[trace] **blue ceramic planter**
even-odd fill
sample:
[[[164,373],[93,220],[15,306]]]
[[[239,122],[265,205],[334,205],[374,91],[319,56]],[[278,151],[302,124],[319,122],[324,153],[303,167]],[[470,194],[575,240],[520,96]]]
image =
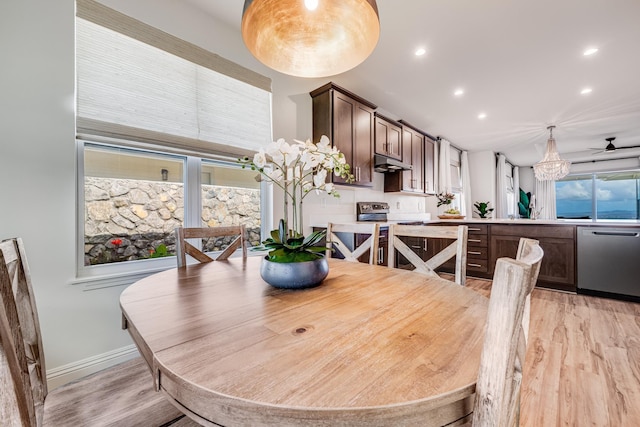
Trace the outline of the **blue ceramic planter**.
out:
[[[325,257],[312,261],[289,263],[281,263],[269,261],[265,256],[261,264],[260,273],[263,280],[273,287],[287,289],[298,289],[309,288],[317,286],[327,277],[329,270],[327,259]]]

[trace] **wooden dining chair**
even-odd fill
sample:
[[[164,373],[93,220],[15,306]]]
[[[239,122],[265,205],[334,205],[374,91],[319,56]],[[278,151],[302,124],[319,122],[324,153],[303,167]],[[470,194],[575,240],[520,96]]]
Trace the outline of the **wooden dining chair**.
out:
[[[515,260],[521,260],[527,258],[535,246],[539,245],[539,241],[534,239],[526,238],[520,238]],[[523,331],[525,338],[525,345],[528,341],[528,337],[530,320],[530,315],[531,295],[529,294],[526,299],[523,317]],[[532,280],[535,285],[539,274],[541,262],[537,265],[532,273]]]
[[[176,237],[176,244],[177,266],[181,267],[186,265],[186,255],[189,255],[201,263],[207,263],[216,260],[227,260],[238,248],[242,248],[242,256],[245,261],[247,257],[247,248],[245,226],[241,225],[231,226],[205,227],[200,228],[196,227],[188,228],[180,227],[175,229]],[[212,258],[185,239],[197,238],[204,239],[222,237],[235,237],[223,251],[216,257]]]
[[[395,267],[397,252],[403,256],[415,267],[415,271],[431,276],[439,277],[435,270],[450,259],[455,256],[455,284],[464,285],[466,280],[466,276],[468,229],[467,225],[451,226],[433,226],[393,224],[389,228],[389,267]],[[454,241],[431,257],[425,260],[426,254],[423,253],[423,245],[421,245],[418,253],[401,240],[401,237],[415,237],[429,239],[450,239]]]
[[[544,253],[536,240],[524,239],[520,241],[517,259],[501,258],[496,262],[488,309],[484,341],[476,387],[472,422],[473,426],[513,427],[519,425],[520,403],[520,392],[526,347],[527,333],[524,326],[525,308],[528,299],[535,285]]]
[[[0,426],[38,427],[46,424],[53,427],[66,426],[166,425],[181,419],[185,416],[160,394],[154,391],[153,378],[149,369],[141,358],[120,364],[58,388],[50,392],[47,386],[45,364],[39,321],[22,239],[16,238],[0,242]]]
[[[369,264],[373,265],[378,264],[379,258],[379,247],[380,225],[377,223],[363,224],[348,224],[328,223],[327,228],[327,235],[326,239],[327,243],[327,258],[334,251],[342,255],[346,261],[359,262],[360,257],[369,251]],[[348,233],[354,236],[354,248],[352,251],[336,233]],[[356,246],[356,234],[369,235],[367,239],[359,245]]]

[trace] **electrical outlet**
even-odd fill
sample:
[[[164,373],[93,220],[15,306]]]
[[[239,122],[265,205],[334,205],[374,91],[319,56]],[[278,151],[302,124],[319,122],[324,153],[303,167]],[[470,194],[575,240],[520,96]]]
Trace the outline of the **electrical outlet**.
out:
[[[396,202],[396,209],[398,209],[399,211],[400,207],[400,202]]]

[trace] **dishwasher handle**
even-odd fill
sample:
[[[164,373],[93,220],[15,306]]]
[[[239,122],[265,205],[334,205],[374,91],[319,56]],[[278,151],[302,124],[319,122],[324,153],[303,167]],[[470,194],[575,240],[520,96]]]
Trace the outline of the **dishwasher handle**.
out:
[[[610,236],[616,236],[635,237],[639,237],[640,233],[638,232],[628,232],[602,231],[593,231],[592,233],[593,235]]]

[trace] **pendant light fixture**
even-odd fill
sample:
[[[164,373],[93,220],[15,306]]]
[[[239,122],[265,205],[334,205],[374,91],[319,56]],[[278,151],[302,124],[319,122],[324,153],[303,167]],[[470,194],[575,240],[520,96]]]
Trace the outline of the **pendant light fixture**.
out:
[[[555,138],[553,138],[552,131],[556,127],[552,125],[547,127],[550,133],[550,136],[547,142],[544,158],[539,162],[534,165],[534,170],[535,176],[539,181],[552,180],[557,180],[563,178],[569,173],[570,163],[569,161],[561,159],[557,151]]]
[[[299,77],[325,77],[342,73],[351,69],[363,62],[373,51],[378,41],[380,29],[377,5],[375,0],[245,0],[243,12],[241,29],[244,42],[250,51],[260,62],[277,71]]]

